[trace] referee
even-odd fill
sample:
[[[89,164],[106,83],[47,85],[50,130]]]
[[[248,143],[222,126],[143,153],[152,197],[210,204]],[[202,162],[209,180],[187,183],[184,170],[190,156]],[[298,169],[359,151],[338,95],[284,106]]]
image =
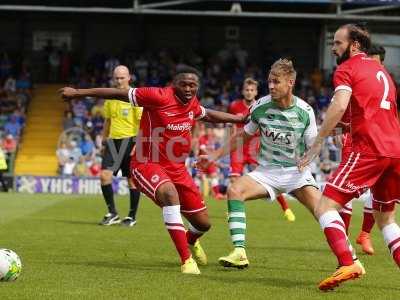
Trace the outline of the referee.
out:
[[[130,227],[136,225],[136,214],[140,197],[140,193],[133,184],[130,173],[130,155],[135,144],[135,137],[138,132],[142,110],[142,108],[132,107],[130,103],[119,101],[114,101],[106,100],[104,104],[104,114],[105,120],[103,132],[102,153],[101,188],[108,210],[108,212],[100,223],[100,225],[109,225],[121,223],[121,221],[115,206],[114,197],[112,186],[112,177],[121,169],[122,175],[128,179],[130,198],[130,210],[128,216],[122,220],[122,224]],[[125,89],[130,89],[129,85],[131,78],[128,67],[120,65],[115,68],[113,74],[113,80],[116,88]]]

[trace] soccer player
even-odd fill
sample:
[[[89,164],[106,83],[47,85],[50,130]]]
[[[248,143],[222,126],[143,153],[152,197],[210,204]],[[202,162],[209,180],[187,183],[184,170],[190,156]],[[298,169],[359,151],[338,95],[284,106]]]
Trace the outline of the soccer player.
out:
[[[149,197],[157,204],[162,207],[163,218],[165,225],[178,252],[181,260],[181,272],[187,274],[201,274],[196,262],[192,257],[188,245],[191,245],[193,256],[199,264],[207,264],[207,258],[199,243],[199,239],[210,227],[207,209],[197,187],[185,167],[185,161],[191,149],[191,129],[197,119],[212,122],[228,122],[232,123],[243,122],[245,118],[225,113],[203,108],[199,103],[196,95],[199,89],[200,81],[200,75],[196,69],[190,67],[180,68],[174,77],[173,85],[163,88],[144,88],[118,89],[106,88],[84,89],[63,88],[59,91],[64,99],[70,99],[89,96],[116,99],[129,102],[134,106],[144,107],[140,127],[140,133],[137,138],[135,152],[131,158],[131,171],[135,184]],[[189,222],[188,232],[186,231],[181,217],[181,212]]]
[[[363,252],[369,255],[373,255],[375,251],[374,250],[370,237],[370,233],[375,223],[373,215],[372,202],[372,198],[368,197],[364,203],[363,218],[362,229],[359,234],[356,240],[356,243],[361,245]],[[368,51],[368,56],[374,59],[379,63],[383,65],[384,60],[386,51],[382,46],[376,44],[372,44]],[[348,230],[352,214],[352,202],[347,202],[343,208],[338,211],[345,225],[346,230],[346,234],[348,234]],[[342,160],[346,160],[351,153],[351,136],[349,132],[343,133],[342,142]],[[345,122],[349,122],[348,118]]]
[[[112,184],[112,177],[121,169],[122,175],[128,179],[130,198],[130,208],[128,216],[122,220],[122,225],[130,227],[136,225],[136,214],[140,197],[140,193],[136,188],[131,178],[130,169],[130,155],[135,144],[135,137],[138,132],[140,120],[142,112],[142,108],[138,107],[133,107],[128,103],[116,100],[106,100],[104,104],[104,112],[105,120],[103,129],[102,154],[102,169],[100,175],[102,193],[108,209],[108,212],[100,223],[100,225],[108,225],[117,224],[121,222],[115,206]],[[113,80],[114,84],[117,89],[128,89],[131,78],[129,70],[126,66],[120,65],[115,68],[113,72]]]
[[[243,175],[243,170],[246,164],[250,171],[252,171],[257,167],[257,161],[256,157],[260,143],[259,142],[259,135],[254,135],[243,145],[230,153],[230,166],[231,164],[230,177],[231,183],[234,183],[239,177]],[[256,102],[256,97],[258,94],[258,82],[251,78],[246,78],[243,84],[242,91],[243,99],[234,100],[229,107],[229,112],[233,114],[245,116],[249,115],[251,106]],[[295,221],[295,216],[282,194],[279,194],[276,199],[280,205],[284,213],[284,217],[291,222]],[[231,135],[235,135],[239,129],[242,129],[244,125],[239,123],[232,126]]]
[[[343,221],[338,213],[339,209],[352,199],[362,194],[369,187],[373,196],[373,207],[375,220],[383,235],[385,241],[395,262],[400,266],[400,228],[395,221],[395,202],[400,196],[400,126],[397,119],[396,92],[394,84],[389,74],[384,67],[366,54],[371,44],[369,32],[363,27],[353,24],[342,25],[335,33],[332,50],[337,59],[338,66],[334,74],[333,82],[335,89],[334,95],[318,134],[312,146],[298,163],[299,169],[305,168],[320,151],[323,141],[342,118],[345,113],[349,115],[351,139],[351,152],[340,164],[338,168],[327,183],[316,209],[316,215],[327,239],[330,248],[337,258],[340,266],[334,273],[319,284],[320,290],[328,290],[337,287],[341,282],[360,277],[362,271],[358,265],[353,262],[347,241],[347,237]]]
[[[260,98],[251,109],[250,121],[244,126],[244,130],[239,131],[231,137],[229,142],[222,147],[202,158],[200,162],[200,167],[210,161],[214,161],[236,149],[239,142],[247,143],[259,131],[261,145],[259,149],[257,169],[237,179],[228,189],[228,220],[231,238],[234,249],[229,255],[219,258],[219,263],[225,267],[246,268],[249,264],[245,249],[246,218],[244,201],[268,197],[273,200],[281,193],[293,193],[296,197],[312,214],[316,204],[321,194],[313,177],[310,168],[301,173],[296,166],[297,156],[303,154],[306,148],[311,145],[317,133],[317,128],[313,109],[304,101],[291,93],[295,84],[296,72],[291,61],[286,59],[280,59],[271,66],[268,78],[268,84],[270,95]]]

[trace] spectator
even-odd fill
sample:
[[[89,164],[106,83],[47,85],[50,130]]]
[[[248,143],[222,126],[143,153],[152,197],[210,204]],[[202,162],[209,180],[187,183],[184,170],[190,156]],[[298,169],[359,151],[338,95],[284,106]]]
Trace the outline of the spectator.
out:
[[[80,100],[77,101],[72,103],[73,107],[74,108],[72,108],[75,119],[77,118],[82,120],[80,121],[83,121],[83,119],[86,115],[87,111],[87,108],[84,103]]]
[[[84,138],[81,142],[80,145],[80,149],[83,156],[89,157],[95,154],[94,149],[94,144],[89,134],[85,134]]]
[[[74,161],[74,157],[70,156],[65,163],[63,168],[62,175],[66,175],[69,176],[73,175],[74,169],[76,165],[76,162]]]
[[[92,158],[91,164],[89,168],[89,172],[91,176],[100,176],[101,170],[101,165],[97,160],[96,158]]]
[[[72,157],[73,162],[77,163],[82,155],[81,149],[78,147],[77,142],[73,140],[74,141],[70,141],[69,146],[69,152],[70,150],[69,156],[70,154],[69,161]]]
[[[64,174],[64,167],[70,157],[70,151],[67,147],[66,143],[62,142],[59,149],[57,149],[56,153],[58,161],[58,170],[59,174]]]
[[[96,113],[100,113],[100,115],[104,117],[104,99],[98,99],[95,101],[95,105],[91,108],[91,115],[94,116],[98,114]]]
[[[12,68],[12,63],[7,53],[5,52],[3,52],[0,56],[0,80],[6,78],[11,74]]]
[[[322,87],[321,86],[320,91],[319,95],[316,98],[317,108],[320,110],[324,109],[325,107],[329,106],[330,102],[330,98],[328,94],[328,89],[324,87]]]
[[[97,135],[102,133],[104,124],[104,119],[100,112],[98,110],[94,115],[92,119],[93,127],[93,137],[95,137]]]
[[[5,92],[9,95],[15,94],[16,90],[16,79],[11,75],[9,75],[6,80],[3,88]]]
[[[67,130],[71,128],[75,127],[75,123],[73,117],[72,112],[68,111],[65,111],[64,116],[63,125],[63,129],[66,130]]]
[[[108,58],[104,65],[105,71],[108,79],[110,79],[112,78],[114,69],[119,65],[120,65],[120,61],[114,56],[112,56]]]
[[[21,125],[17,122],[17,118],[14,116],[10,116],[9,120],[5,125],[4,127],[6,134],[10,134],[15,138],[19,138],[21,130]]]
[[[8,168],[5,154],[4,154],[1,143],[0,141],[0,183],[2,186],[4,192],[8,192],[8,184],[5,182],[3,173],[4,174],[7,170]]]
[[[3,142],[3,146],[4,152],[8,154],[13,153],[15,152],[17,147],[17,143],[13,136],[10,134],[8,134],[4,140]]]
[[[48,63],[50,68],[49,77],[49,81],[52,82],[58,82],[59,78],[60,70],[60,53],[58,50],[54,49],[50,54],[48,58]]]
[[[78,176],[79,177],[84,176],[88,176],[90,175],[89,170],[86,164],[85,157],[83,156],[81,157],[80,157],[79,161],[75,166],[73,172],[74,176]]]

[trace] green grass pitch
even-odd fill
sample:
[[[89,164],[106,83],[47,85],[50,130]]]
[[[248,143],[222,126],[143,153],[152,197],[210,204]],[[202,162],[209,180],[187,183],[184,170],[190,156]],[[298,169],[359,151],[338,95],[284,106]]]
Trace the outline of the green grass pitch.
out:
[[[0,247],[12,249],[20,255],[24,266],[21,276],[15,283],[0,282],[0,299],[185,299],[400,299],[400,272],[392,261],[377,229],[373,228],[373,240],[376,251],[374,256],[359,255],[367,270],[367,275],[359,280],[347,282],[334,292],[322,293],[317,288],[317,283],[326,276],[333,272],[336,266],[336,260],[330,253],[320,228],[304,208],[294,201],[289,202],[298,218],[293,224],[285,221],[277,204],[260,201],[247,202],[246,209],[248,219],[247,246],[250,266],[247,270],[225,269],[217,264],[218,257],[227,254],[231,248],[225,213],[226,203],[208,200],[209,212],[213,226],[211,230],[202,240],[202,244],[208,255],[209,265],[201,268],[202,274],[198,276],[181,275],[178,257],[162,222],[160,209],[147,199],[142,197],[139,209],[137,225],[131,229],[119,226],[103,227],[96,225],[106,211],[101,196],[32,195],[18,194],[0,194]],[[361,204],[354,204],[354,213],[351,229],[351,239],[354,240],[360,227],[362,211]],[[127,212],[128,198],[118,197],[117,206],[122,217]]]

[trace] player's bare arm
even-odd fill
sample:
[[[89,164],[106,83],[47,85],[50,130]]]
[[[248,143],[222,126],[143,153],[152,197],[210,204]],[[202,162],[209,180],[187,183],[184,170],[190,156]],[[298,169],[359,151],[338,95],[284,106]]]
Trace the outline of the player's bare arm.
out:
[[[243,123],[247,120],[247,116],[243,116],[235,115],[228,113],[214,110],[210,109],[206,109],[206,113],[205,117],[202,118],[202,122],[203,121],[214,123]]]
[[[318,134],[314,141],[313,145],[311,147],[299,161],[298,167],[301,172],[306,166],[310,164],[313,159],[320,153],[322,145],[324,139],[330,135],[332,131],[337,125],[342,118],[346,110],[350,100],[351,92],[344,90],[340,90],[335,93],[333,99],[326,113],[326,116],[321,126]]]
[[[113,99],[115,99],[126,102],[129,102],[128,89],[106,88],[101,88],[81,89],[77,89],[69,87],[64,87],[58,91],[61,96],[64,100],[70,100],[75,98],[94,97]]]

